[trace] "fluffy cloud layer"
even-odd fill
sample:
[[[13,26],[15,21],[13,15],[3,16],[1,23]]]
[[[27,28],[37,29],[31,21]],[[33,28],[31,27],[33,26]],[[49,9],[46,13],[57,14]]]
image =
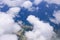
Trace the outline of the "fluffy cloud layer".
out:
[[[18,25],[19,24],[15,22],[13,18],[16,16],[17,16],[17,15],[21,9],[21,7],[27,8],[27,9],[32,7],[33,4],[38,5],[38,4],[42,2],[43,0],[35,0],[34,1],[33,3],[29,0],[0,0],[0,4],[3,5],[1,4],[7,5],[11,8],[6,12],[0,12],[0,40],[18,40],[18,36],[17,38],[16,34],[11,34],[13,33],[17,33],[20,29],[21,31],[21,27],[22,26]],[[32,15],[30,15],[30,17],[29,15],[27,19],[33,26],[33,30],[28,32],[25,32],[25,36],[27,37],[27,40],[51,40],[51,37],[55,34],[51,25],[48,24],[50,23],[45,23],[42,21],[41,21],[36,17]],[[55,18],[54,20],[58,23],[60,23],[60,17],[59,19],[60,13],[59,15],[60,11],[59,11],[57,12],[53,15]],[[49,2],[47,3],[51,3],[60,4],[60,1],[58,0],[44,0],[44,1]],[[2,6],[0,6],[0,7],[4,7]],[[21,23],[20,21],[19,23]],[[38,8],[37,7],[37,9],[38,9]],[[57,13],[58,13],[58,14],[57,15]]]
[[[23,7],[28,8],[32,6],[32,4],[38,5],[40,3],[43,1],[45,1],[49,3],[51,3],[60,4],[60,0],[34,0],[34,2],[33,3],[29,0],[0,0],[0,4],[2,5],[3,4],[8,5],[10,7],[22,7],[25,6]],[[0,6],[2,8],[4,6]],[[23,5],[24,6],[22,6],[22,5]]]
[[[21,6],[22,3],[26,1],[27,0],[2,0],[2,3],[6,4],[11,7],[20,6]]]
[[[17,40],[19,38],[15,35],[9,34],[5,35],[4,35],[0,37],[0,40]]]
[[[51,40],[51,38],[54,34],[54,32],[52,26],[49,25],[49,23],[45,23],[42,21],[41,21],[36,17],[32,15],[30,15],[30,17],[29,15],[27,19],[33,26],[33,30],[25,33],[25,34],[27,38],[27,40]]]
[[[17,25],[19,24],[15,22],[13,18],[17,15],[20,10],[20,8],[16,7],[12,7],[14,8],[10,8],[6,13],[4,12],[0,12],[0,40],[18,40],[16,34],[18,31],[21,30],[21,26],[19,25]],[[11,34],[14,33],[15,33],[15,34]],[[8,34],[9,34],[9,35],[8,36]]]

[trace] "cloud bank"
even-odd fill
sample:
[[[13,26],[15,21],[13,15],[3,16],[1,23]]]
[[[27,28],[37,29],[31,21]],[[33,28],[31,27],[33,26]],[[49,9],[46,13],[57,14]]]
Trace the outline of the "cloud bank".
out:
[[[27,19],[33,26],[33,30],[25,33],[25,34],[27,38],[27,40],[52,40],[50,39],[54,36],[52,35],[56,35],[55,34],[53,30],[53,27],[48,24],[50,23],[45,23],[42,21],[41,21],[36,17],[32,15],[30,15],[30,17],[29,15]]]
[[[26,1],[27,0],[2,0],[2,3],[6,4],[11,7],[21,6],[22,3]]]
[[[17,38],[16,34],[20,29],[21,31],[21,26],[19,25],[17,25],[19,24],[15,22],[13,18],[17,15],[20,10],[20,8],[18,7],[12,7],[14,8],[10,8],[7,12],[0,12],[0,40],[18,40],[18,36]]]
[[[1,0],[1,4],[0,2],[1,6],[2,4],[7,5],[10,7],[19,7],[30,8],[32,6],[32,2],[28,0]]]

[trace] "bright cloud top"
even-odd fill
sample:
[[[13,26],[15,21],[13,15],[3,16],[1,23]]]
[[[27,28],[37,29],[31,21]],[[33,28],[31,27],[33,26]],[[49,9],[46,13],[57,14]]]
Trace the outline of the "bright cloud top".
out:
[[[36,5],[40,4],[43,0],[34,0],[34,4]]]
[[[51,38],[54,34],[54,32],[52,26],[49,25],[49,23],[45,23],[42,21],[41,21],[36,17],[32,15],[30,15],[30,17],[29,15],[27,19],[33,26],[33,30],[25,33],[25,34],[27,38],[27,40],[51,40]]]
[[[13,7],[9,9],[6,13],[12,16],[13,17],[17,15],[18,13],[19,11],[20,13],[21,8],[17,7]]]
[[[18,12],[20,11],[20,8],[17,7],[10,8],[6,13],[5,12],[0,12],[0,40],[18,40],[16,34],[18,31],[21,30],[21,26],[20,25],[18,25],[18,23],[16,23],[13,18],[18,14]],[[5,35],[5,34],[7,34]],[[13,34],[12,34],[13,33]],[[9,35],[8,34],[9,34]],[[11,35],[10,34],[11,34]],[[8,37],[9,36],[9,37]]]
[[[28,1],[25,1],[22,5],[22,7],[27,8],[33,7],[32,6],[32,2]]]
[[[22,3],[26,1],[27,0],[2,0],[2,3],[6,4],[11,7],[20,6],[21,6]]]
[[[38,5],[39,4],[43,1],[45,1],[49,3],[51,3],[60,4],[60,0],[34,0],[34,2],[32,2],[29,0],[1,0],[0,3],[0,4],[4,4],[9,6],[10,7],[22,7],[25,6],[23,7],[28,8],[32,6],[32,4]],[[0,7],[4,7],[2,6],[0,6]],[[22,6],[22,5],[23,5],[24,6]]]

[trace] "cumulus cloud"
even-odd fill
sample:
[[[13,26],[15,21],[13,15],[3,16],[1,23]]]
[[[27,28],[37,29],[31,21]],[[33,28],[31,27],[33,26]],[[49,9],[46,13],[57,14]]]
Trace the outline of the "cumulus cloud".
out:
[[[43,1],[44,0],[34,0],[34,4],[37,5]]]
[[[43,0],[49,3],[53,3],[58,4],[60,5],[60,0]]]
[[[20,30],[22,29],[21,26],[19,24],[21,24],[22,22],[19,21],[17,24],[14,20],[13,18],[18,15],[17,14],[20,12],[21,9],[21,7],[27,8],[28,9],[32,7],[35,10],[35,9],[38,10],[39,8],[37,7],[37,8],[34,8],[32,7],[33,4],[37,5],[42,2],[43,0],[34,0],[34,2],[33,3],[30,0],[0,0],[0,3],[2,6],[0,6],[2,9],[3,5],[1,4],[8,5],[10,8],[7,12],[0,12],[0,40],[18,40],[18,37],[16,36],[16,34],[14,34],[14,33],[17,33]],[[32,31],[25,32],[25,36],[27,37],[27,40],[51,40],[51,38],[55,33],[54,34],[53,27],[51,25],[49,25],[49,23],[44,23],[43,21],[40,21],[38,18],[32,15],[28,16],[27,20],[33,25],[33,30]],[[60,22],[60,19],[59,16],[60,16],[60,14],[59,14],[60,12],[58,12],[53,15],[55,18],[54,20],[58,22]],[[59,3],[60,1],[58,0],[58,1],[55,0],[48,0],[48,1],[47,0],[44,0],[50,3],[56,3],[56,4],[60,4],[60,3]],[[59,13],[57,14],[57,13]],[[59,2],[58,2],[59,1]],[[12,33],[13,33],[13,34]]]
[[[33,30],[25,33],[25,34],[27,38],[27,40],[51,40],[51,37],[55,34],[53,30],[53,27],[48,24],[50,23],[45,23],[42,21],[41,21],[36,17],[32,15],[30,15],[30,17],[29,15],[27,19],[33,26]]]
[[[6,13],[0,12],[0,20],[1,18],[0,23],[0,27],[4,28],[4,29],[8,31],[10,29],[11,31],[10,27],[11,28],[14,27],[12,28],[17,27],[14,29],[19,28],[20,28],[20,26],[14,22],[12,14],[13,15],[15,16],[15,13],[16,15],[19,11],[19,8],[10,8],[12,9],[8,10],[10,12]],[[10,13],[11,15],[9,15]],[[5,29],[5,28],[6,28],[7,29]]]
[[[17,37],[16,34],[17,32],[21,30],[21,26],[20,25],[18,25],[18,23],[16,23],[13,18],[18,14],[19,11],[20,11],[20,8],[16,7],[11,8],[7,12],[0,12],[0,40],[17,40]],[[8,33],[9,35],[7,35]],[[12,33],[14,33],[12,34]],[[11,34],[11,35],[10,34]],[[14,35],[15,34],[15,35]]]
[[[13,7],[9,9],[6,13],[10,15],[12,16],[10,17],[14,17],[15,16],[20,12],[21,8],[17,7]]]
[[[10,7],[19,7],[30,8],[32,6],[32,2],[29,0],[1,0],[1,3],[0,4],[4,4],[9,6]]]
[[[0,8],[3,8],[4,7],[4,5],[8,5],[8,7],[20,7],[20,8],[23,8],[23,7],[25,8],[28,9],[32,7],[33,3],[30,0],[2,0],[0,2],[1,5],[0,5]],[[3,4],[5,4],[3,5]]]
[[[21,6],[22,3],[26,1],[27,0],[2,0],[2,3],[6,4],[10,7]]]
[[[56,19],[50,19],[51,21],[57,24],[59,24],[60,22],[60,11],[55,11],[53,15],[55,18]]]
[[[32,6],[32,2],[28,1],[25,1],[22,5],[22,7],[27,8],[33,7]]]

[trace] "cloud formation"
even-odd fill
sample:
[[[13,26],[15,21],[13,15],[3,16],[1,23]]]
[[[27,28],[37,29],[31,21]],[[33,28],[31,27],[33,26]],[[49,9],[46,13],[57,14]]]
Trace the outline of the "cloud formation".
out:
[[[20,29],[21,31],[21,26],[19,25],[17,25],[19,24],[15,22],[13,18],[17,15],[20,10],[20,8],[16,7],[12,7],[14,8],[10,8],[7,12],[0,12],[0,40],[18,40],[16,34]],[[13,33],[15,34],[12,34]],[[8,36],[9,36],[9,37],[8,38]]]
[[[10,7],[19,7],[30,8],[32,6],[32,2],[28,0],[1,0],[1,4],[0,2],[1,6],[2,4],[7,5]]]
[[[16,16],[17,16],[17,15],[20,11],[22,7],[26,8],[27,9],[33,9],[31,8],[39,10],[38,9],[40,8],[36,7],[38,8],[33,8],[32,6],[33,4],[37,5],[41,3],[43,1],[47,1],[45,2],[51,3],[60,4],[60,0],[34,0],[34,2],[32,2],[29,0],[0,0],[0,4],[3,5],[1,4],[7,5],[11,8],[6,12],[0,12],[0,40],[8,40],[8,39],[11,40],[18,40],[18,36],[17,38],[16,34],[20,29],[21,31],[21,27],[22,26],[18,25],[19,24],[15,22],[13,18]],[[45,22],[38,20],[40,19],[32,15],[30,15],[30,17],[29,15],[27,19],[33,26],[33,30],[31,31],[25,32],[25,36],[27,37],[27,40],[51,40],[51,39],[55,34],[54,30],[53,32],[53,27],[48,23],[43,23]],[[60,11],[57,12],[52,15],[56,18],[51,20],[52,21],[56,23],[60,23],[60,16],[59,18],[60,14]],[[0,6],[2,8],[4,6]],[[19,23],[21,23],[20,20]],[[48,6],[47,5],[47,7],[48,7]],[[13,33],[13,34],[12,35],[12,33]],[[14,33],[15,33],[15,34],[14,35]],[[4,38],[5,39],[3,39],[3,38]]]
[[[0,40],[17,40],[19,38],[15,35],[11,34],[6,34],[8,35],[2,35],[0,38]]]
[[[23,2],[27,1],[25,0],[2,0],[2,3],[6,4],[10,7],[12,7],[21,6]]]
[[[27,8],[33,7],[32,6],[32,2],[30,1],[25,1],[22,5],[22,7]]]
[[[27,38],[27,40],[51,40],[51,37],[55,34],[53,30],[53,27],[48,24],[50,23],[45,23],[42,21],[41,21],[36,17],[32,15],[30,15],[30,17],[29,15],[27,19],[33,26],[33,30],[25,33],[25,34]]]
[[[55,18],[54,19],[50,19],[51,21],[57,24],[59,24],[60,22],[60,11],[55,11],[53,15]]]

